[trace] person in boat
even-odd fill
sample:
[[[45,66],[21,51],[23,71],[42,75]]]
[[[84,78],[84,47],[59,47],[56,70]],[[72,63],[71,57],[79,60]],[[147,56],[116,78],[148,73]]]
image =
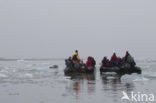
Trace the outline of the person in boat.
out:
[[[125,58],[124,56],[121,60],[121,64],[122,66],[125,62]]]
[[[67,59],[70,61],[72,61],[72,57],[71,56]]]
[[[113,54],[110,61],[112,66],[116,66],[117,64],[117,58],[116,53],[113,53]]]
[[[122,60],[119,56],[117,59],[117,66],[121,66],[122,64],[122,62],[121,64]]]
[[[92,59],[93,58],[89,57],[88,56],[86,65],[92,67],[93,65]]]
[[[93,58],[95,57],[91,57],[91,62],[92,60],[93,67],[95,67],[96,63],[95,59]]]
[[[89,56],[87,59],[86,65],[89,66],[95,67],[96,63],[95,59],[93,57]]]
[[[127,63],[129,63],[133,68],[136,64],[133,57],[130,55],[128,51],[126,51],[125,60],[124,62]]]
[[[102,66],[106,67],[104,66],[106,66],[107,59],[106,55],[101,62],[102,62]]]
[[[106,61],[106,67],[110,67],[110,65],[111,67],[110,62],[108,58]]]
[[[110,63],[109,58],[108,60],[106,56],[105,56],[102,61],[102,66],[106,67],[110,67]]]
[[[81,62],[81,60],[78,54],[78,50],[77,49],[73,55],[72,54],[72,58],[73,64],[75,64]]]
[[[65,60],[65,62],[68,67],[73,65],[72,59],[71,55],[69,58]]]

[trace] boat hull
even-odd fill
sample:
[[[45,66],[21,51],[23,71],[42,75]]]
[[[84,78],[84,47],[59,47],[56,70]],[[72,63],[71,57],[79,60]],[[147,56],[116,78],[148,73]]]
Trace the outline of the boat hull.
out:
[[[89,67],[83,66],[79,68],[67,67],[64,69],[64,73],[67,74],[80,73],[86,73],[87,74],[94,73],[95,69],[95,67]]]
[[[101,67],[100,70],[101,73],[106,72],[115,72],[119,74],[127,74],[136,73],[141,74],[141,72],[142,72],[140,67],[135,67],[137,66],[133,67],[128,67],[130,68],[122,67]]]

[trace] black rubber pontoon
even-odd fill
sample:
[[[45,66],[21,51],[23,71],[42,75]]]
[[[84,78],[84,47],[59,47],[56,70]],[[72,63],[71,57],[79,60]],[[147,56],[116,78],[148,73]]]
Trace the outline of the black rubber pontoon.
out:
[[[127,74],[136,73],[141,74],[141,72],[142,72],[140,67],[134,66],[130,66],[128,64],[118,67],[117,66],[113,67],[103,67],[103,65],[100,69],[100,71],[101,73],[106,72],[115,72],[121,74]],[[128,66],[127,67],[127,65],[128,65]]]

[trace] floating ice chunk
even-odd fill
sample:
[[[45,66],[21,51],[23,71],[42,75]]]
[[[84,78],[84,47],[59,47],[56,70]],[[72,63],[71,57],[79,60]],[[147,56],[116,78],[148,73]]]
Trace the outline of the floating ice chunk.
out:
[[[16,77],[21,78],[33,78],[33,74],[27,73],[23,74],[20,74]]]
[[[114,72],[104,72],[106,73],[101,73],[103,74],[110,75],[114,75],[118,73]]]
[[[5,74],[0,73],[0,78],[6,78],[9,77]]]
[[[144,77],[139,78],[132,81],[146,81],[150,80]]]
[[[121,77],[121,81],[124,82],[130,82],[141,81],[145,81],[149,80],[142,75],[134,74],[130,75],[125,75]]]
[[[58,82],[65,83],[67,83],[71,80],[69,78],[71,77],[59,77],[58,80]]]
[[[27,77],[28,77],[32,78],[33,76],[33,74],[28,73],[24,75]]]
[[[17,63],[24,62],[24,59],[20,59],[16,61],[19,62]]]
[[[143,75],[148,78],[156,78],[156,72],[145,72]]]
[[[114,79],[116,78],[112,76],[108,76],[107,79]]]

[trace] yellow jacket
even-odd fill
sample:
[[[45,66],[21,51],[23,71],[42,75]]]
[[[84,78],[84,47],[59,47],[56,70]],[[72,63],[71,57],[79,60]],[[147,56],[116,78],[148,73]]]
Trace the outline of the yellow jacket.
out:
[[[74,64],[78,62],[81,62],[81,60],[77,53],[75,53],[71,56],[74,57],[76,54],[77,56],[76,55],[77,59],[78,60],[73,60],[73,62]]]

